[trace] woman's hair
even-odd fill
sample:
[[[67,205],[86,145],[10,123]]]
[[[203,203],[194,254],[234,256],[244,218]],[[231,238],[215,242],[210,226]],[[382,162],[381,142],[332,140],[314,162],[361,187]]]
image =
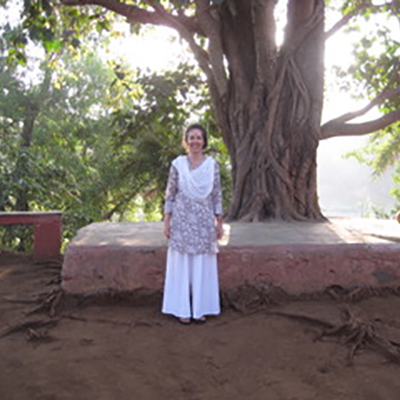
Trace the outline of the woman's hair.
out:
[[[208,135],[206,130],[204,126],[198,123],[194,123],[194,124],[189,125],[186,129],[183,136],[182,144],[186,151],[188,151],[187,139],[188,139],[189,132],[195,129],[197,129],[201,131],[204,143],[203,145],[203,149],[205,149],[208,145]]]

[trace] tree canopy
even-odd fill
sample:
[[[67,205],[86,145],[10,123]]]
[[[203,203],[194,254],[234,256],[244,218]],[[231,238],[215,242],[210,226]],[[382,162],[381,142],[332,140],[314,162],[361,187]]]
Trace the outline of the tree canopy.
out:
[[[336,136],[362,135],[388,129],[400,119],[399,96],[400,91],[398,62],[399,50],[398,42],[384,23],[374,24],[376,30],[362,37],[355,51],[357,63],[347,71],[339,71],[344,81],[347,75],[359,80],[363,95],[369,101],[363,109],[353,110],[322,123],[321,118],[324,100],[324,56],[325,42],[342,29],[357,30],[362,21],[375,21],[374,16],[379,15],[398,21],[400,14],[398,1],[370,1],[348,0],[343,2],[316,0],[288,0],[286,9],[287,21],[282,44],[276,43],[276,0],[197,0],[193,1],[159,0],[126,1],[116,0],[41,0],[24,2],[21,9],[22,25],[10,31],[8,36],[14,48],[8,54],[9,58],[25,63],[23,48],[28,38],[42,42],[47,51],[59,49],[63,45],[78,47],[83,35],[112,28],[113,19],[122,18],[130,25],[134,35],[145,25],[163,25],[175,30],[188,45],[206,79],[218,127],[229,153],[232,169],[233,192],[228,218],[249,221],[277,218],[302,220],[324,218],[319,208],[316,184],[316,153],[319,141]],[[366,122],[357,122],[357,118],[367,114],[373,107],[378,107],[382,115]],[[335,12],[339,19],[330,26],[324,26],[324,15]]]

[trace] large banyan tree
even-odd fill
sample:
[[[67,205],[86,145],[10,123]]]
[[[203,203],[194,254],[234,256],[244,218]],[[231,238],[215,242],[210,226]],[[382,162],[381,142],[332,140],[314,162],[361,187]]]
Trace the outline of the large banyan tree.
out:
[[[285,29],[283,43],[278,46],[276,38],[276,0],[102,0],[59,0],[57,7],[83,10],[94,6],[95,10],[108,11],[125,17],[127,22],[133,25],[149,24],[166,26],[175,30],[188,44],[199,66],[206,76],[217,122],[231,159],[233,179],[233,193],[229,219],[246,221],[258,221],[268,219],[302,220],[323,218],[317,199],[316,154],[319,141],[330,137],[371,133],[384,128],[400,119],[400,108],[393,109],[382,117],[366,123],[352,123],[353,119],[364,114],[375,105],[389,101],[399,95],[397,67],[393,69],[392,79],[365,108],[336,118],[321,125],[324,91],[324,49],[326,40],[356,16],[377,11],[399,15],[398,1],[347,1],[342,2],[342,15],[332,27],[325,29],[324,16],[327,0],[287,0],[287,23]],[[50,1],[41,1],[50,7],[56,5]]]

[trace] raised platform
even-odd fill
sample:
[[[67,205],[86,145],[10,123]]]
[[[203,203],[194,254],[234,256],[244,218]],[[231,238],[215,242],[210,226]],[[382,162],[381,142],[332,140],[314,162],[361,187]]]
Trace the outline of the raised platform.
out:
[[[347,288],[365,287],[400,286],[400,225],[396,221],[336,218],[325,223],[273,222],[250,224],[236,223],[225,225],[225,236],[221,242],[218,257],[221,291],[232,289],[247,284],[266,287],[278,287],[290,294],[312,293],[333,285],[338,285]],[[80,230],[65,252],[62,274],[62,287],[66,293],[87,295],[109,291],[162,290],[164,277],[167,240],[163,236],[163,223],[95,223]]]

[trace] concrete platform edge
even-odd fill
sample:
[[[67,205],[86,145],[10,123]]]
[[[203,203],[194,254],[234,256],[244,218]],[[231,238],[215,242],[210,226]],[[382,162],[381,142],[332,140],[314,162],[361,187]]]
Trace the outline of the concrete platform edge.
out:
[[[400,244],[345,243],[341,244],[303,244],[299,243],[258,246],[225,246],[221,248],[218,257],[221,292],[228,291],[246,284],[267,287],[277,287],[290,294],[312,293],[336,285],[348,289],[360,287],[377,287],[400,286]],[[138,247],[105,245],[101,246],[79,246],[72,243],[66,250],[62,272],[62,288],[68,294],[85,294],[112,291],[128,292],[138,290],[162,291],[165,269],[166,247],[146,246]]]

